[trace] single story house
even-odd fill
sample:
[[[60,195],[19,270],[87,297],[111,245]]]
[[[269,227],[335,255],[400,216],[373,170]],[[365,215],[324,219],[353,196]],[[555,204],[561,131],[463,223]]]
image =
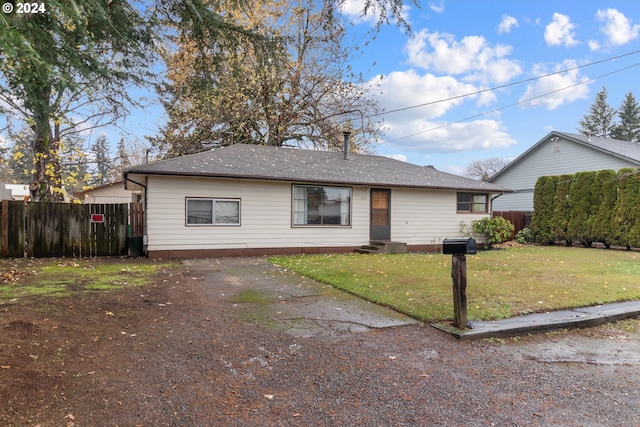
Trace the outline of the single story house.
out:
[[[113,204],[139,202],[141,201],[141,196],[140,192],[135,192],[129,189],[125,189],[123,181],[116,181],[118,182],[109,183],[89,188],[79,192],[74,193],[74,198],[85,204]]]
[[[132,167],[124,172],[125,188],[142,191],[145,210],[144,239],[145,251],[151,257],[170,258],[332,252],[348,252],[375,240],[406,242],[408,250],[437,250],[445,238],[462,237],[461,224],[470,227],[471,221],[489,216],[494,199],[509,190],[498,185],[469,179],[381,156],[252,145],[235,145],[210,151]]]
[[[533,196],[535,184],[540,176],[550,176],[608,169],[618,170],[627,167],[635,168],[640,166],[640,145],[631,142],[607,138],[590,137],[585,135],[553,131],[547,135],[489,179],[490,183],[510,188],[513,192],[497,199],[493,205],[493,211],[518,211],[529,212],[533,211]]]

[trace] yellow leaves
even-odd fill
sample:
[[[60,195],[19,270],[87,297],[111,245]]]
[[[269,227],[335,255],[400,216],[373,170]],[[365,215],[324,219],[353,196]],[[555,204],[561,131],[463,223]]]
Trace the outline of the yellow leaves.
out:
[[[23,158],[25,157],[24,153],[20,152],[15,152],[13,156],[13,160],[18,161]]]

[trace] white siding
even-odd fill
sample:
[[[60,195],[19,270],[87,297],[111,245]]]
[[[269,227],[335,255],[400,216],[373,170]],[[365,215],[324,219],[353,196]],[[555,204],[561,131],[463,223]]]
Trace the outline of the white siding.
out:
[[[635,167],[635,165],[624,160],[574,142],[563,139],[553,143],[550,139],[541,143],[519,161],[490,182],[517,191],[513,194],[506,194],[496,199],[494,203],[494,210],[499,211],[518,210],[533,211],[533,190],[539,176],[549,176],[565,174],[572,174],[582,171],[593,171],[607,169],[619,170],[624,167]]]
[[[484,218],[488,214],[456,214],[457,204],[457,193],[453,191],[446,191],[415,189],[399,189],[393,188],[391,194],[391,226],[392,240],[405,242],[410,245],[441,244],[445,238],[463,237],[460,224],[464,222],[470,231],[472,221]],[[478,236],[474,236],[477,240],[481,241]]]
[[[131,203],[133,200],[132,190],[126,190],[119,184],[115,184],[110,186],[101,187],[94,190],[85,191],[83,203],[88,204],[119,203]]]
[[[292,183],[225,179],[165,177],[149,176],[147,183],[147,250],[152,251],[173,250],[306,247],[360,246],[369,243],[369,188],[352,186],[351,226],[291,227],[291,211]],[[487,215],[456,214],[456,192],[429,190],[392,188],[391,193],[391,239],[411,244],[440,244],[444,238],[461,236],[460,223],[482,218]],[[185,201],[186,197],[232,198],[241,200],[241,226],[185,226]]]
[[[147,230],[149,251],[168,250],[300,247],[343,246],[363,245],[369,241],[368,197],[363,201],[359,187],[353,188],[352,217],[352,227],[335,226],[301,227],[291,227],[291,211],[292,183],[282,182],[212,179],[198,178],[172,178],[151,176],[147,183]],[[185,226],[185,197],[240,198],[241,226]]]

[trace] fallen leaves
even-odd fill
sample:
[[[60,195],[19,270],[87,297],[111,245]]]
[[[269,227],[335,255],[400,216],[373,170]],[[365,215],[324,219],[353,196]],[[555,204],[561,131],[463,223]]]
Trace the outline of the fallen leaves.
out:
[[[35,271],[24,270],[20,270],[13,268],[9,269],[11,270],[0,272],[0,282],[16,282],[21,276],[34,275],[36,274]]]

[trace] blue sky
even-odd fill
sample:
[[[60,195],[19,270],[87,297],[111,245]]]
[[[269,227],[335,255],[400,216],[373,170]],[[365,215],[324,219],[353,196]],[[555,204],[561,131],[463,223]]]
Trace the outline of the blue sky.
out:
[[[422,165],[430,164],[441,170],[461,174],[470,161],[492,157],[515,158],[551,131],[577,132],[578,122],[588,111],[596,93],[606,86],[609,105],[618,109],[626,93],[631,92],[640,100],[640,66],[623,71],[618,71],[640,63],[640,52],[589,67],[585,65],[640,50],[640,1],[448,1],[421,2],[421,8],[406,8],[405,15],[412,28],[411,35],[396,27],[385,27],[365,51],[358,66],[373,82],[380,81],[380,102],[387,111],[428,103],[534,78],[546,74],[578,67],[582,68],[476,95],[384,115],[386,131],[382,142],[376,145],[375,152]],[[348,0],[343,11],[354,25],[353,32],[362,32],[371,28],[374,21],[358,16],[362,1]],[[509,106],[536,97],[531,101]]]

